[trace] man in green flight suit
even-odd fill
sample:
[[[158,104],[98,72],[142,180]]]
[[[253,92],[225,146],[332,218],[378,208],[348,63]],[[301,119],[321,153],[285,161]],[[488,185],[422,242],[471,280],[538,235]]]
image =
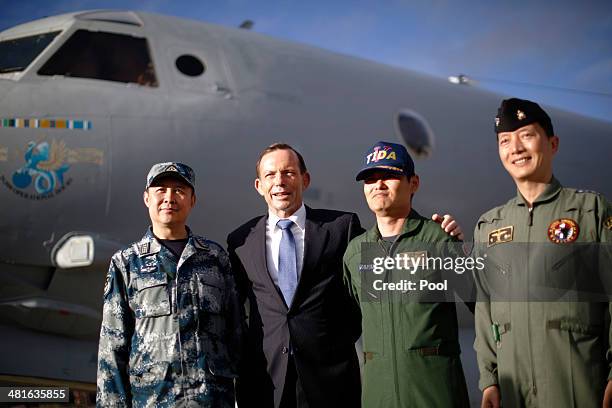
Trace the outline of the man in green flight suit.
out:
[[[567,288],[595,279],[593,269],[610,272],[609,258],[582,257],[587,250],[595,248],[595,253],[606,253],[612,240],[612,209],[605,197],[593,192],[564,188],[553,175],[553,158],[559,147],[559,139],[554,133],[550,117],[539,105],[530,101],[513,98],[502,101],[495,122],[499,155],[504,167],[517,185],[517,195],[504,205],[490,210],[481,216],[475,229],[474,240],[477,253],[487,255],[486,268],[474,273],[484,296],[476,303],[476,335],[475,346],[480,374],[479,386],[483,392],[482,407],[587,407],[611,407],[610,342],[609,319],[612,311],[606,297],[603,302],[587,301],[583,298],[560,298]],[[555,297],[546,293],[554,288]],[[569,284],[563,279],[573,277]]]
[[[436,246],[449,246],[458,239],[446,233],[454,226],[442,225],[421,216],[412,207],[412,196],[419,188],[419,178],[414,172],[414,164],[404,146],[387,142],[377,142],[365,156],[366,165],[357,175],[356,180],[364,180],[364,193],[369,206],[376,216],[376,225],[350,242],[343,258],[345,278],[349,290],[361,305],[364,358],[362,404],[364,408],[411,407],[428,408],[469,407],[469,400],[461,362],[455,303],[419,296],[413,284],[419,283],[419,277],[440,278],[435,270],[424,276],[422,270],[410,272],[393,268],[385,273],[376,270],[381,264],[379,260],[408,259],[412,262]]]

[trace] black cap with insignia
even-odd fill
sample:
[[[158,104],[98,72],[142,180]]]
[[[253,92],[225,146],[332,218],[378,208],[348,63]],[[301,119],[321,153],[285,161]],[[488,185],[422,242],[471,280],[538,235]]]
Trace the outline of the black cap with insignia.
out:
[[[502,101],[495,119],[495,133],[510,132],[533,123],[538,123],[544,130],[549,137],[554,135],[553,125],[549,116],[538,104],[531,101],[515,98],[510,98]]]

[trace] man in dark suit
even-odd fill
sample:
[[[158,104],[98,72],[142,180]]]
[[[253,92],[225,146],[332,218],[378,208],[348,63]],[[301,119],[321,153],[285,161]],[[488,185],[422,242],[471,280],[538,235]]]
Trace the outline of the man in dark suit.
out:
[[[249,318],[243,362],[237,390],[239,406],[274,407],[360,407],[360,377],[358,361],[354,345],[361,333],[361,317],[359,305],[352,300],[343,284],[342,257],[349,241],[364,231],[356,214],[338,211],[313,209],[304,206],[301,195],[311,181],[303,159],[297,151],[285,144],[274,144],[263,151],[257,164],[257,178],[254,186],[268,204],[268,214],[253,219],[240,227],[228,236],[228,250],[242,295],[248,299]],[[282,254],[288,252],[295,264],[287,267]],[[283,235],[292,235],[293,247],[284,243]],[[290,220],[289,231],[281,230],[282,220]],[[294,275],[287,280],[282,274]]]
[[[360,372],[354,344],[361,334],[361,315],[359,305],[351,298],[343,280],[342,257],[350,240],[364,231],[355,213],[310,208],[303,205],[302,194],[311,181],[302,156],[288,144],[273,144],[262,152],[256,166],[255,188],[268,204],[268,214],[254,218],[228,235],[228,251],[241,296],[247,301],[248,323],[245,348],[237,385],[237,400],[240,407],[310,408],[341,407],[359,407],[361,391]],[[460,229],[451,216],[441,217],[436,214],[433,218],[450,234],[462,234]]]

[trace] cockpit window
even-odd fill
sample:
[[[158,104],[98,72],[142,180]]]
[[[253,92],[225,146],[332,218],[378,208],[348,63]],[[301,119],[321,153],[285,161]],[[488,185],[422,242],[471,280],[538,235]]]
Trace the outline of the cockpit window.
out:
[[[30,36],[7,40],[0,42],[0,73],[6,73],[23,71],[51,42],[60,32],[53,32]]]
[[[145,86],[157,87],[158,83],[146,40],[128,35],[100,32],[92,32],[84,30],[77,30],[37,73],[46,76],[57,75],[104,80],[126,83],[134,83]]]

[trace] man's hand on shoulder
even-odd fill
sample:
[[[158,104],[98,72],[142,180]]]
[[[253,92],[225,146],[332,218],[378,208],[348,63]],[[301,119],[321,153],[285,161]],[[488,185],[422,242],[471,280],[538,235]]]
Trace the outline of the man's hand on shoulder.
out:
[[[612,408],[612,380],[609,380],[606,387],[604,394],[603,403],[603,407],[606,408]]]
[[[482,402],[481,404],[481,408],[500,408],[501,404],[501,398],[498,386],[497,385],[493,385],[484,389],[483,394]]]
[[[440,215],[436,213],[431,216],[432,220],[439,224],[444,231],[448,234],[453,237],[457,237],[459,240],[464,241],[464,235],[462,230],[460,226],[456,221],[452,215],[446,214],[444,216],[440,216]]]

